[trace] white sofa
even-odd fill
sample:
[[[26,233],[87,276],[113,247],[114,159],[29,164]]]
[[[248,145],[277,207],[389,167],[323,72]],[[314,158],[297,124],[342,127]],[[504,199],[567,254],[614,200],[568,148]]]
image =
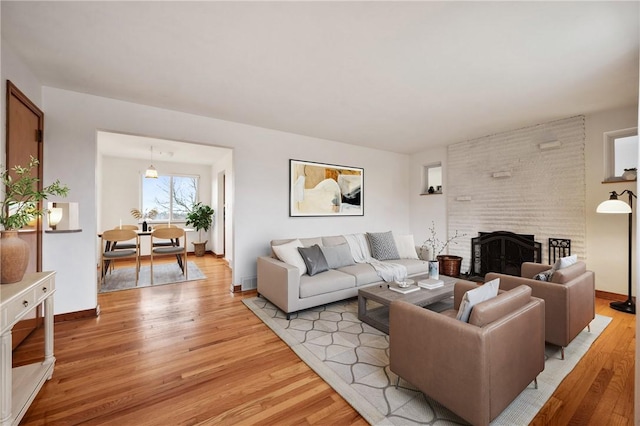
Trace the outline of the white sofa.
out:
[[[366,263],[354,263],[351,256],[352,264],[325,271],[312,276],[307,273],[301,274],[301,268],[290,263],[285,263],[276,256],[273,246],[279,246],[296,241],[295,239],[271,240],[272,256],[262,256],[257,259],[257,285],[258,295],[265,298],[282,310],[289,320],[291,313],[337,301],[357,296],[359,288],[384,283],[372,265]],[[401,256],[404,252],[404,258],[382,261],[397,264],[406,266],[408,277],[428,273],[428,262],[418,258],[416,247],[412,245],[410,250],[405,243],[403,250],[399,250]],[[348,243],[344,236],[327,236],[329,237],[303,238],[297,240],[305,247],[310,247],[316,244],[321,247],[328,248],[339,246]],[[408,241],[405,237],[404,242]]]

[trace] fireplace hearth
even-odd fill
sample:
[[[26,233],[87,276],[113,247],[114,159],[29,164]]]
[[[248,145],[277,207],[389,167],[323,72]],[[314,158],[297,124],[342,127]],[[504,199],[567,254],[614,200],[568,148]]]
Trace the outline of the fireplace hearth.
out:
[[[472,238],[471,247],[471,275],[482,277],[489,272],[497,272],[516,276],[520,276],[522,262],[532,262],[541,263],[541,243],[535,241],[534,235],[524,234],[516,234],[512,232],[504,231],[497,231],[495,232],[479,232],[478,237]]]

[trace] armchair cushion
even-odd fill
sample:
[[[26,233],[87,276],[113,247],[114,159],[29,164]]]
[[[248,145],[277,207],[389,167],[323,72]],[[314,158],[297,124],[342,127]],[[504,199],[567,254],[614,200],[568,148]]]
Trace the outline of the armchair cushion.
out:
[[[476,305],[482,302],[497,297],[500,279],[498,278],[484,284],[472,290],[467,291],[462,298],[456,318],[461,321],[465,322],[469,322],[469,318],[474,307]]]
[[[493,298],[476,305],[471,312],[469,323],[481,327],[493,322],[511,312],[516,310],[530,302],[532,289],[524,284],[512,290],[504,292]]]

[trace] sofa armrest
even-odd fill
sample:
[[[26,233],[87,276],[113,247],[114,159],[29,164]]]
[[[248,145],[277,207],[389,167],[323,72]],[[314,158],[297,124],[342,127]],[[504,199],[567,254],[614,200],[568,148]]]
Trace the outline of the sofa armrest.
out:
[[[271,257],[264,256],[257,259],[257,289],[258,293],[266,298],[272,303],[286,313],[297,311],[295,302],[299,299],[300,279],[299,269],[296,267]]]

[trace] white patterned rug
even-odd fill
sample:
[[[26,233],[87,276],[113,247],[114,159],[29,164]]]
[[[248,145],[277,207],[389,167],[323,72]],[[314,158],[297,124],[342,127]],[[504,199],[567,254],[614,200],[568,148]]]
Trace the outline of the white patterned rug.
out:
[[[387,335],[357,319],[357,300],[351,299],[308,310],[292,315],[291,320],[287,320],[284,313],[263,298],[243,299],[246,306],[251,310],[285,342],[306,363],[364,417],[372,425],[404,425],[413,424],[444,425],[458,425],[467,423],[447,409],[418,391],[402,379],[399,387],[395,389],[396,375],[389,370],[389,341]],[[591,333],[585,330],[579,334],[565,350],[565,360],[560,360],[560,348],[547,345],[545,369],[538,377],[538,390],[531,385],[520,394],[491,425],[528,425],[564,378],[575,366],[595,340],[610,322],[611,318],[597,315],[591,325]]]
[[[150,279],[150,266],[142,266],[140,270],[137,286],[135,280],[135,267],[118,267],[116,263],[114,270],[107,274],[104,282],[100,287],[100,282],[98,283],[101,293],[151,286]],[[186,281],[182,271],[176,263],[165,263],[154,265],[154,281],[153,286],[203,279],[207,277],[199,270],[196,264],[191,262],[187,262],[188,279]],[[98,280],[100,280],[99,271],[98,273]]]

